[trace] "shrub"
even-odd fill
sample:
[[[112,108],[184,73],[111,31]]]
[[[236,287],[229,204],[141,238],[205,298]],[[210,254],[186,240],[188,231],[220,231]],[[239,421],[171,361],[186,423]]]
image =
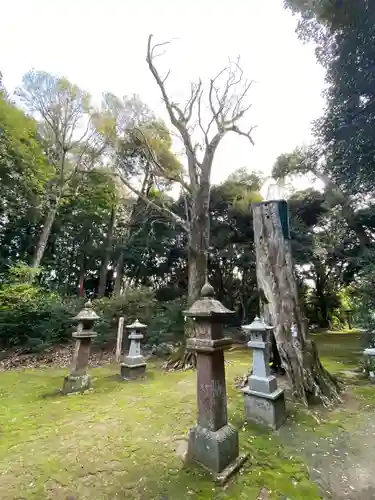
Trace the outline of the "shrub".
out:
[[[81,298],[65,298],[58,295],[44,290],[37,285],[25,282],[25,277],[31,271],[25,266],[20,265],[11,270],[9,281],[0,286],[0,344],[2,348],[22,347],[30,351],[40,351],[54,344],[66,342],[70,340],[75,323],[73,318],[83,307],[85,300]],[[93,308],[100,317],[95,326],[98,336],[94,339],[95,346],[105,348],[113,348],[116,342],[117,328],[119,317],[124,315],[124,321],[126,325],[138,319],[148,326],[144,342],[151,345],[182,339],[184,327],[182,311],[184,307],[184,299],[179,298],[172,301],[162,303],[156,300],[154,292],[150,288],[142,287],[128,290],[125,296],[97,299],[93,301]],[[124,346],[128,345],[125,330],[124,335]]]
[[[124,316],[124,325],[134,322],[137,319],[148,326],[144,341],[148,345],[158,345],[164,342],[169,342],[180,339],[183,335],[184,322],[182,313],[183,307],[183,300],[179,298],[172,301],[162,303],[156,300],[154,292],[150,288],[140,287],[141,288],[131,289],[127,291],[126,295],[117,297],[98,299],[93,302],[94,309],[100,317],[95,329],[98,333],[95,343],[100,346],[112,348],[115,344],[116,340],[118,320],[120,316]],[[127,345],[127,340],[125,337],[123,345]],[[126,329],[123,336],[126,337]]]
[[[32,285],[21,283],[3,285],[0,289],[0,344],[5,348],[22,346],[33,351],[41,350],[57,342],[65,342],[71,333],[73,312],[75,308],[71,301],[64,302],[61,298],[54,294],[47,293]]]

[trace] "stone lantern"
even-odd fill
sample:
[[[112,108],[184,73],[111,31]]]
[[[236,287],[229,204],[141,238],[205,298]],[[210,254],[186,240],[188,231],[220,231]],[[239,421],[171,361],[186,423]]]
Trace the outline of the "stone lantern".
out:
[[[232,344],[232,339],[223,337],[223,325],[234,313],[226,308],[218,301],[214,299],[214,290],[207,282],[201,289],[201,297],[183,314],[193,319],[194,338],[188,338],[187,345],[188,350],[195,351],[197,356],[197,404],[198,408],[197,423],[189,432],[188,442],[187,459],[198,463],[208,470],[219,483],[224,483],[232,473],[238,469],[246,459],[247,455],[239,455],[239,443],[237,430],[228,424],[224,356],[223,351]]]
[[[71,336],[76,339],[70,373],[64,380],[62,392],[66,394],[81,392],[90,388],[91,384],[91,377],[87,373],[92,338],[96,337],[97,333],[92,330],[94,323],[99,317],[92,308],[91,300],[89,300],[81,311],[73,319],[78,322],[76,331]]]
[[[269,353],[270,343],[269,336],[274,328],[267,325],[257,317],[251,324],[241,327],[245,332],[250,335],[250,340],[247,345],[253,349],[253,370],[252,374],[248,379],[248,385],[242,389],[244,394],[245,402],[245,414],[248,419],[275,429],[279,428],[283,423],[286,417],[284,389],[278,389],[276,377],[270,374],[269,359]]]
[[[126,329],[130,331],[129,337],[130,343],[129,351],[128,355],[124,357],[124,361],[121,365],[121,378],[128,380],[133,380],[144,376],[146,369],[146,363],[145,359],[141,353],[141,341],[145,335],[142,332],[146,331],[147,325],[140,323],[137,318],[134,323],[126,326]]]

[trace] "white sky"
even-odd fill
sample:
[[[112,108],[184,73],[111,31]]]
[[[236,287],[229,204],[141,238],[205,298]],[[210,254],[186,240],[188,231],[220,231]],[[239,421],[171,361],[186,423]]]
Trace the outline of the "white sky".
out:
[[[11,90],[20,83],[23,73],[33,68],[61,74],[98,97],[104,91],[110,91],[118,95],[137,93],[159,116],[166,117],[158,90],[149,72],[145,60],[147,37],[152,32],[158,41],[176,38],[161,61],[163,67],[172,67],[172,76],[168,87],[170,94],[178,97],[188,90],[190,80],[212,76],[226,64],[229,57],[241,56],[242,67],[247,77],[256,81],[250,93],[250,99],[253,105],[246,119],[258,128],[254,133],[255,147],[251,146],[248,141],[232,134],[225,139],[216,155],[213,172],[213,182],[221,181],[237,168],[245,166],[252,170],[260,170],[268,175],[278,154],[290,151],[296,146],[309,141],[311,121],[320,115],[323,104],[320,94],[323,86],[324,73],[315,61],[313,49],[302,44],[295,34],[296,20],[282,8],[282,0],[77,0],[1,0],[0,35],[0,66],[6,87]]]

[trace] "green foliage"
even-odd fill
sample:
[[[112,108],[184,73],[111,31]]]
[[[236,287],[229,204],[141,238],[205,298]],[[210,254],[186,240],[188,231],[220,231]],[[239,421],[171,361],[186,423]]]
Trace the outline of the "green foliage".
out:
[[[374,294],[375,280],[375,266],[373,263],[374,259],[371,256],[370,262],[361,269],[351,288],[351,303],[356,321],[361,327],[365,329],[367,333],[365,341],[365,346],[375,346],[375,298]]]
[[[0,345],[5,348],[21,346],[30,350],[41,350],[57,342],[66,341],[70,333],[74,308],[74,304],[69,301],[64,301],[57,295],[43,290],[38,286],[21,280],[29,275],[30,269],[22,263],[11,270],[12,281],[7,282],[0,286]]]
[[[43,271],[41,279],[43,284],[64,294],[76,293],[80,275],[83,269],[89,271],[99,272],[107,230],[108,222],[111,213],[112,207],[119,204],[115,183],[110,171],[102,169],[96,169],[80,179],[74,189],[65,197],[55,220],[43,260]]]
[[[298,30],[302,38],[315,43],[318,60],[326,67],[326,109],[321,119],[316,122],[315,135],[327,162],[327,168],[334,180],[340,184],[346,192],[354,194],[359,193],[374,193],[373,145],[375,112],[372,85],[375,77],[375,4],[370,0],[343,1],[339,3],[328,0],[307,1],[303,0],[286,0],[285,5],[299,16]]]
[[[97,299],[93,303],[95,310],[100,317],[97,324],[96,329],[98,336],[94,341],[101,346],[113,347],[116,341],[118,320],[123,315],[125,326],[137,319],[148,326],[144,341],[148,345],[158,345],[163,342],[174,341],[183,338],[183,325],[184,323],[182,314],[183,306],[182,301],[178,300],[161,303],[156,300],[155,293],[149,288],[143,287],[132,289],[128,289],[125,295],[117,297]]]
[[[23,111],[19,109],[7,99],[4,93],[0,93],[0,240],[1,244],[0,261],[0,274],[4,274],[17,258],[27,260],[27,252],[33,242],[32,231],[35,224],[40,215],[40,204],[46,184],[53,172],[45,157],[42,145],[38,142],[37,123],[32,119],[27,117]]]
[[[14,347],[21,347],[34,351],[38,351],[57,343],[70,340],[74,323],[73,318],[83,306],[84,299],[74,298],[63,298],[54,293],[48,292],[29,282],[19,281],[20,269],[24,272],[29,270],[26,266],[21,265],[17,268],[11,270],[11,276],[17,275],[16,280],[7,282],[0,287],[0,345],[5,348]],[[99,336],[95,339],[95,344],[99,347],[113,347],[116,341],[118,320],[120,316],[124,316],[126,326],[137,318],[148,326],[145,342],[150,345],[182,339],[183,335],[184,322],[182,312],[184,305],[182,300],[178,300],[161,303],[156,300],[155,293],[151,289],[143,287],[128,289],[126,295],[112,298],[105,298],[94,300],[93,305],[100,318],[95,326]]]

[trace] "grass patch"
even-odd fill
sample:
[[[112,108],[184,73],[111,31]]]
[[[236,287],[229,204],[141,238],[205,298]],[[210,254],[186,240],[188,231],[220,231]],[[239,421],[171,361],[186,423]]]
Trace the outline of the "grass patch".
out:
[[[236,478],[224,488],[215,487],[208,475],[198,468],[183,468],[177,449],[196,419],[196,375],[192,372],[162,373],[157,365],[149,364],[147,379],[136,382],[121,382],[118,378],[118,365],[92,369],[94,391],[86,394],[63,397],[55,393],[61,387],[66,370],[44,369],[5,372],[1,374],[0,445],[0,499],[5,500],[25,499],[36,500],[48,499],[61,500],[68,498],[104,500],[115,499],[173,500],[196,499],[256,499],[261,488],[266,487],[270,492],[270,499],[288,498],[310,500],[320,498],[316,485],[309,479],[305,465],[278,435],[244,422],[242,395],[234,388],[233,381],[248,370],[251,358],[249,351],[235,350],[227,354],[227,380],[229,421],[239,429],[241,450],[249,452],[250,458]],[[358,336],[344,334],[346,340],[337,333],[315,335],[324,364],[336,372],[352,367],[358,355]],[[298,408],[292,411],[287,425],[315,428],[317,433],[332,433],[341,423],[337,416],[328,417],[323,425],[318,426],[310,413]]]

